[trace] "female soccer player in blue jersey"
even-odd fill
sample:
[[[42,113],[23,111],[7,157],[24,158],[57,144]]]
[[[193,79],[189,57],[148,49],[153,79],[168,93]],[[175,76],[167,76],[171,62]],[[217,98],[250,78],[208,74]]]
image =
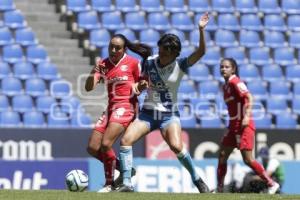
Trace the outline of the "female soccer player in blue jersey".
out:
[[[137,119],[130,125],[121,139],[120,158],[121,169],[123,176],[123,185],[116,190],[120,192],[132,192],[133,188],[131,184],[132,152],[132,145],[139,139],[158,127],[161,131],[162,136],[183,166],[189,171],[193,182],[200,192],[208,192],[209,190],[207,186],[196,172],[194,163],[188,151],[183,148],[181,133],[181,128],[178,108],[177,105],[177,91],[182,78],[187,69],[198,61],[205,53],[205,48],[204,29],[209,20],[208,12],[201,17],[198,24],[200,35],[199,47],[188,57],[180,58],[176,58],[180,55],[181,45],[179,38],[173,34],[166,34],[162,36],[158,42],[159,51],[157,56],[150,57],[143,63],[142,70],[142,76],[145,78],[136,85],[136,92],[138,93],[147,88],[147,94],[145,98],[143,107]]]

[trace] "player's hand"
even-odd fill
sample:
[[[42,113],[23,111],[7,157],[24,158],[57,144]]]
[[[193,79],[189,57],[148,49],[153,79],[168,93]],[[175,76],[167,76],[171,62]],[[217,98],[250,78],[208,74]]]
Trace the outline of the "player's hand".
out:
[[[244,116],[243,120],[242,121],[242,127],[241,125],[242,129],[246,128],[249,124],[249,117],[248,116]]]
[[[198,23],[200,29],[204,29],[205,28],[209,21],[209,16],[208,12],[207,12],[203,14],[200,19]]]
[[[139,81],[139,82],[137,86],[138,91],[141,92],[149,87],[149,85],[147,81],[146,80],[143,80]]]
[[[94,67],[94,71],[100,73],[101,73],[101,71],[105,66],[104,62],[103,62],[102,58],[97,58],[96,63]]]

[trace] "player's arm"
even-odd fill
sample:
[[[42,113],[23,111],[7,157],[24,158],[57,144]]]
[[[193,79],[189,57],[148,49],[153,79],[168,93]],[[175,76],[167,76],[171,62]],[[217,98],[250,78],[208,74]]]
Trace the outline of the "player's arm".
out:
[[[249,124],[249,122],[251,117],[252,109],[253,101],[253,97],[249,92],[247,93],[246,93],[244,97],[246,98],[246,102],[244,110],[245,110],[244,117],[242,121],[242,128],[244,128],[248,126]]]
[[[134,75],[135,82],[132,86],[132,89],[135,94],[138,95],[144,90],[148,88],[149,86],[146,75],[145,77],[145,72],[141,69],[141,65],[139,63],[137,71],[135,70],[136,72],[132,75]],[[145,62],[143,67],[145,67],[146,63],[145,65]]]
[[[85,85],[85,89],[86,91],[90,91],[94,89],[97,84],[102,80],[100,70],[99,62],[97,62],[97,63],[93,69],[91,71],[87,79],[86,80]]]
[[[207,12],[203,15],[202,15],[198,23],[199,33],[200,33],[199,44],[198,48],[188,57],[188,65],[190,66],[196,63],[205,53],[206,48],[205,39],[204,29],[207,24],[209,20],[209,16]]]

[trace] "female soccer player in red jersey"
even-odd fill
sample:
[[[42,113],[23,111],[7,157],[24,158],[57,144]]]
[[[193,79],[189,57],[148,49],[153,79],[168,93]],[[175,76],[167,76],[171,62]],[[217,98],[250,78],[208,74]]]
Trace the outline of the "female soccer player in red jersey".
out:
[[[255,126],[251,115],[253,98],[246,86],[240,79],[238,76],[238,66],[235,60],[231,58],[225,58],[221,61],[220,68],[220,72],[226,81],[223,87],[224,96],[224,100],[227,105],[230,119],[229,123],[228,132],[223,136],[219,156],[217,174],[218,183],[217,190],[219,192],[223,192],[224,179],[227,171],[227,161],[229,156],[236,147],[240,150],[245,164],[249,166],[253,171],[265,181],[268,186],[268,193],[273,194],[279,189],[279,184],[273,181],[268,175],[262,165],[255,160],[252,155],[255,132]]]
[[[108,94],[108,105],[106,110],[98,120],[92,133],[90,136],[87,149],[88,153],[102,162],[103,162],[104,166],[106,182],[104,187],[98,192],[107,192],[111,191],[114,178],[114,171],[117,165],[118,169],[119,164],[112,146],[116,140],[131,122],[135,116],[137,102],[137,98],[135,94],[135,87],[131,87],[139,80],[140,71],[139,66],[139,60],[126,54],[126,50],[128,49],[140,55],[144,59],[151,55],[152,51],[150,47],[141,43],[131,43],[125,36],[118,34],[113,36],[110,41],[108,49],[109,53],[109,57],[103,60],[98,61],[86,81],[85,87],[86,91],[90,91],[94,89],[96,85],[102,81],[106,83]]]

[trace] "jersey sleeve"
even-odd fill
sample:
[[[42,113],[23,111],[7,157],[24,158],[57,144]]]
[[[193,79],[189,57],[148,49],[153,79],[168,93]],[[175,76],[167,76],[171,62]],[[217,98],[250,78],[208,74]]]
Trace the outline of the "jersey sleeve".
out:
[[[134,62],[133,65],[133,72],[132,70],[133,77],[135,82],[138,82],[140,78],[141,72],[141,66],[139,62]]]
[[[179,58],[178,61],[178,63],[180,68],[184,73],[188,73],[188,68],[192,66],[188,64],[188,58],[186,57],[183,58]]]
[[[240,97],[245,97],[249,92],[249,91],[245,83],[241,81],[236,81],[238,82],[233,82],[232,84],[235,90],[237,95]]]

